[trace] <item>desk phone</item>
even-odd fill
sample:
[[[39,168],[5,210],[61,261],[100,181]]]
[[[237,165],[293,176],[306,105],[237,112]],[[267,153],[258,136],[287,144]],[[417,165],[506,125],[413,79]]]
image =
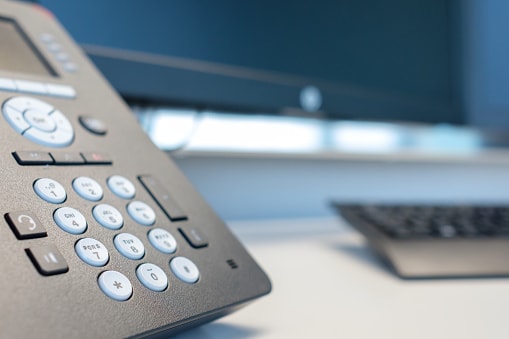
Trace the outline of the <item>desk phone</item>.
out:
[[[2,1],[0,8],[0,94],[1,109],[0,126],[1,200],[0,250],[2,278],[0,282],[0,338],[105,338],[159,336],[165,337],[177,331],[218,318],[269,292],[271,288],[270,280],[218,217],[207,205],[171,160],[154,146],[138,125],[134,115],[48,11],[34,5]]]

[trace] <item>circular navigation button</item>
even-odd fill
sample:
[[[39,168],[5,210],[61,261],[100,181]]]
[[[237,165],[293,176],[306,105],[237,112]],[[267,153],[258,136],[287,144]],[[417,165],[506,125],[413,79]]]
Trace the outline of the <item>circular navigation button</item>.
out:
[[[191,284],[193,284],[197,282],[200,276],[199,271],[197,267],[190,259],[183,257],[174,257],[170,262],[170,267],[175,276],[184,282]]]
[[[56,128],[56,124],[54,120],[46,113],[35,109],[30,109],[24,112],[24,116],[25,120],[33,127],[38,129],[44,132],[53,132]]]
[[[151,230],[148,234],[148,238],[150,243],[157,249],[162,252],[167,254],[171,254],[175,252],[177,248],[177,242],[175,238],[167,231],[160,228],[156,228]]]
[[[115,271],[106,271],[101,273],[98,279],[98,284],[103,293],[109,297],[115,300],[119,301],[123,301],[128,300],[131,296],[133,291],[132,286],[129,280],[126,276],[119,272]]]
[[[14,130],[28,139],[43,146],[54,147],[65,147],[70,145],[74,140],[74,130],[71,124],[65,115],[47,103],[37,99],[25,96],[19,96],[6,100],[2,106],[2,112],[4,117]],[[44,89],[46,85],[40,84]]]
[[[103,190],[99,183],[91,178],[82,176],[74,179],[72,184],[74,189],[78,195],[87,200],[94,201],[98,201],[102,199],[103,195]]]
[[[136,190],[134,185],[131,181],[126,178],[122,176],[116,175],[112,175],[114,176],[109,177],[107,181],[107,185],[112,192],[118,196],[125,199],[130,199],[135,196]]]
[[[136,271],[136,274],[138,278],[143,285],[151,290],[158,292],[162,291],[166,289],[168,285],[168,279],[165,273],[161,268],[156,265],[150,263],[146,263],[139,266]]]
[[[65,231],[72,234],[80,234],[84,233],[87,228],[87,223],[85,217],[77,210],[73,208],[69,207],[63,207],[56,210],[53,217],[58,226]]]
[[[140,224],[147,226],[154,225],[156,218],[154,210],[151,207],[144,203],[139,201],[133,201],[127,205],[127,209],[128,213],[131,217],[134,220]]]
[[[34,190],[39,197],[48,202],[56,204],[60,204],[66,200],[66,193],[64,188],[61,184],[56,181],[52,179],[46,178],[42,178],[34,181]]]
[[[136,260],[140,259],[144,256],[145,252],[144,246],[140,239],[133,235],[128,233],[122,233],[115,236],[114,240],[114,244],[116,248],[121,254],[130,259]]]
[[[92,266],[100,267],[106,265],[109,259],[109,253],[104,244],[97,240],[90,238],[83,238],[78,241],[75,246],[75,250],[78,256],[86,263]]]
[[[94,217],[98,223],[105,227],[109,229],[115,230],[120,229],[123,225],[123,217],[121,213],[114,207],[110,205],[106,204],[101,204],[94,207],[92,211]]]

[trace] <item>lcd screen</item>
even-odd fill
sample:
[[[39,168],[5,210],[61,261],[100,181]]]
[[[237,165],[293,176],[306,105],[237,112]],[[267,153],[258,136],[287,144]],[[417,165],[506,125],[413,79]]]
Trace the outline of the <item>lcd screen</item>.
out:
[[[56,74],[53,71],[42,58],[39,52],[35,48],[27,39],[19,27],[14,21],[0,17],[0,69],[12,72],[43,75],[49,75],[53,76]]]

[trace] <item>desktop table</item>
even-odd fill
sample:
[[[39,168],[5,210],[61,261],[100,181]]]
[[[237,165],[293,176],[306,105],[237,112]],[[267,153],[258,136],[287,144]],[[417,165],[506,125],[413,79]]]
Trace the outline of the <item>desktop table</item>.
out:
[[[509,306],[509,278],[418,280],[403,280],[397,277],[371,252],[361,235],[347,226],[340,218],[327,217],[318,219],[272,220],[231,222],[227,223],[272,279],[273,293],[256,301],[235,313],[209,324],[177,335],[178,339],[203,338],[261,338],[266,339],[297,338],[387,338],[391,339],[488,338],[509,338],[509,323],[507,310]]]

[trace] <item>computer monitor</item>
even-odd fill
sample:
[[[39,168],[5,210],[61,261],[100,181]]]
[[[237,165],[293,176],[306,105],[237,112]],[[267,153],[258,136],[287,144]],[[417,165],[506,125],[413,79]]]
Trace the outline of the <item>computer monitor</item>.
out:
[[[409,1],[405,0],[307,1],[234,1],[220,0],[208,3],[196,0],[169,1],[101,0],[74,1],[40,0],[38,2],[54,13],[111,82],[126,99],[133,101],[168,103],[176,105],[237,112],[294,113],[333,119],[376,120],[509,127],[508,96],[497,91],[498,106],[492,107],[493,98],[486,97],[486,87],[497,87],[483,69],[495,58],[499,65],[509,59],[509,51],[497,51],[501,47],[494,43],[488,46],[482,36],[500,7],[509,7],[501,1],[460,0]],[[493,70],[501,83],[509,78],[509,71]],[[509,24],[500,19],[494,23],[504,26],[495,34],[502,35],[504,29],[509,33]]]

